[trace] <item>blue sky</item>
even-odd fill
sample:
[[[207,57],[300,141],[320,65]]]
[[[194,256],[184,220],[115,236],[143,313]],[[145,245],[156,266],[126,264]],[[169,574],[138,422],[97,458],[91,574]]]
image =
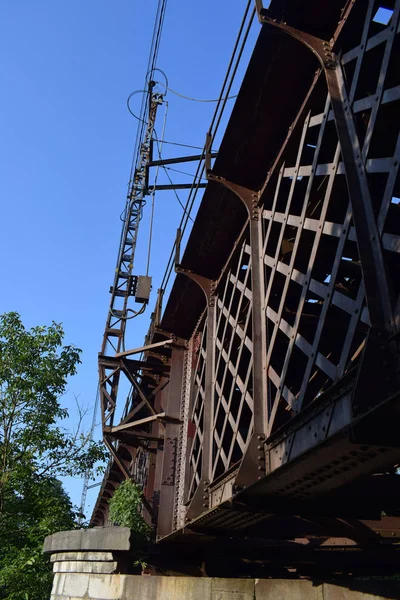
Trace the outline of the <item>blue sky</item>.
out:
[[[120,0],[112,2],[103,0],[12,0],[0,4],[0,73],[3,89],[0,99],[0,194],[2,210],[0,242],[0,279],[2,283],[0,313],[12,310],[20,312],[26,327],[55,321],[64,323],[66,341],[83,349],[83,362],[76,377],[71,380],[64,402],[74,410],[74,394],[87,406],[93,406],[97,382],[97,354],[100,348],[109,301],[108,289],[113,279],[121,226],[119,216],[124,206],[137,124],[125,107],[129,92],[143,87],[157,1]],[[158,64],[168,75],[170,87],[186,95],[201,98],[214,98],[218,96],[247,0],[188,2],[184,0],[169,0]],[[150,273],[153,277],[153,294],[149,308],[143,317],[132,322],[125,347],[140,346],[149,324],[149,318],[158,285],[163,274],[182,211],[172,192],[159,192],[156,199],[153,245]],[[198,104],[170,95],[166,140],[202,146],[214,108],[214,104]],[[135,270],[136,275],[144,272],[148,238],[148,210],[141,224]],[[236,93],[259,28],[255,22],[234,88]],[[78,505],[83,484],[80,480],[69,480],[65,486]],[[165,145],[164,156],[178,156],[186,150]],[[170,171],[173,182],[187,181],[186,176]],[[89,514],[97,493],[97,488],[89,496],[87,508]],[[176,168],[194,173],[194,163]],[[131,107],[139,109],[140,97],[136,96]],[[180,192],[181,201],[186,202],[186,192]]]

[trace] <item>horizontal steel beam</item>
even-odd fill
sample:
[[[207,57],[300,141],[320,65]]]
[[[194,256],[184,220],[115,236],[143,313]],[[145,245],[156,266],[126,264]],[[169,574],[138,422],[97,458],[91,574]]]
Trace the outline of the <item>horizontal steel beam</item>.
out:
[[[120,431],[129,429],[137,427],[137,426],[145,424],[152,421],[164,418],[166,415],[165,411],[154,415],[133,421],[118,425],[119,426],[113,426],[110,431],[113,433]]]
[[[123,357],[143,352],[146,352],[153,349],[158,347],[162,347],[172,343],[173,341],[172,339],[168,339],[163,341],[151,344],[137,348],[118,353],[114,356],[117,358]]]
[[[184,189],[191,189],[192,187],[197,188],[206,188],[207,184],[207,183],[190,183],[186,184],[173,184],[157,185],[153,186],[155,187],[149,186],[149,189],[157,191],[175,190]]]
[[[119,427],[111,427],[105,426],[104,431],[107,436],[117,439],[126,443],[130,443],[132,440],[137,439],[137,440],[144,439],[151,441],[158,441],[162,442],[163,438],[150,433],[139,430],[134,430],[134,429],[123,431],[114,431]]]
[[[158,373],[169,373],[170,368],[169,365],[154,363],[143,361],[129,359],[118,357],[113,357],[100,355],[99,358],[99,363],[102,367],[107,368],[114,368],[119,365],[123,362],[124,366],[131,372],[144,371],[152,371]]]
[[[170,164],[174,164],[190,162],[200,160],[205,157],[202,153],[201,155],[195,155],[180,157],[150,161],[148,165],[149,167],[169,165]],[[218,154],[217,152],[213,152],[209,154],[211,158],[215,158]]]

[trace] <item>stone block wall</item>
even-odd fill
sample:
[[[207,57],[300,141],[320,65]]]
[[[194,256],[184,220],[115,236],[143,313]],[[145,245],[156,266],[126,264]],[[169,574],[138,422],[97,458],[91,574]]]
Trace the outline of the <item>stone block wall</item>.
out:
[[[51,555],[50,559],[53,563],[54,579],[51,600],[384,600],[400,600],[400,582],[393,581],[353,581],[333,583],[302,580],[252,579],[234,579],[199,577],[140,576],[129,574],[130,529],[107,527],[82,531],[62,532],[46,538],[44,551]]]

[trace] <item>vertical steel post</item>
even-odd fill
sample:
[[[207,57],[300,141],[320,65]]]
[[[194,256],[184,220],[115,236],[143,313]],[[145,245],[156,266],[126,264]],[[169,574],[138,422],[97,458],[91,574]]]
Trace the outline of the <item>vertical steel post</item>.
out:
[[[207,328],[205,370],[203,422],[203,439],[201,461],[201,480],[195,492],[187,512],[187,519],[192,519],[196,517],[209,507],[209,494],[208,487],[211,481],[212,467],[212,446],[213,432],[214,410],[214,389],[215,367],[215,342],[217,315],[215,303],[214,290],[214,285],[211,286],[212,290],[208,297],[207,314]]]
[[[203,429],[202,457],[201,468],[201,480],[193,497],[187,512],[187,519],[191,519],[200,514],[208,507],[208,491],[207,487],[210,482],[212,470],[212,450],[213,428],[214,387],[215,371],[216,320],[215,290],[216,282],[187,270],[176,264],[175,271],[185,275],[197,283],[202,290],[206,298],[207,304],[207,327],[205,369],[205,393],[204,406]]]
[[[252,288],[252,306],[253,368],[254,432],[258,436],[264,436],[267,429],[267,396],[266,373],[266,328],[265,307],[264,268],[262,254],[263,245],[262,238],[262,215],[261,210],[257,205],[259,196],[251,191],[252,203],[250,217],[251,274]]]
[[[207,178],[220,183],[237,195],[246,207],[249,215],[251,262],[252,304],[253,377],[253,433],[241,464],[236,480],[235,485],[239,487],[246,487],[262,476],[266,471],[265,456],[262,446],[266,435],[268,423],[267,405],[268,401],[267,395],[266,334],[265,299],[264,270],[262,251],[263,246],[262,237],[262,210],[259,206],[259,193],[231,182],[215,175],[209,173]]]
[[[208,295],[207,316],[207,327],[205,369],[205,393],[203,413],[203,435],[202,450],[201,473],[201,480],[191,501],[187,514],[187,519],[189,520],[196,517],[209,507],[209,492],[208,487],[211,481],[212,467],[212,451],[214,400],[215,364],[216,330],[216,309],[214,291],[214,282],[211,282],[211,290]]]
[[[205,377],[204,425],[202,463],[202,477],[206,486],[210,483],[212,471],[212,439],[214,392],[214,378],[215,358],[216,336],[216,307],[214,293],[209,298],[207,313],[207,329],[206,352]]]
[[[164,409],[168,417],[178,420],[176,423],[170,422],[166,422],[165,431],[163,457],[160,493],[160,508],[157,527],[157,537],[161,538],[173,532],[175,491],[176,480],[175,476],[176,464],[176,455],[180,424],[179,426],[184,359],[184,352],[180,349],[172,348],[170,379],[168,387],[164,390],[163,395],[166,399]]]

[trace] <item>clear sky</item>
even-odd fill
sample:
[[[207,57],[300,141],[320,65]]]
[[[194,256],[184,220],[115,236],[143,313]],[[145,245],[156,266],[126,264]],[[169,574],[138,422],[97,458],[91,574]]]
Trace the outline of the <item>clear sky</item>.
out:
[[[108,291],[113,279],[121,226],[119,216],[124,206],[137,124],[125,108],[128,93],[143,87],[157,0],[3,0],[0,4],[0,74],[2,85],[0,100],[0,197],[1,201],[0,268],[0,313],[12,310],[19,311],[26,326],[50,324],[52,320],[64,323],[66,341],[83,349],[83,362],[76,377],[71,380],[65,401],[73,413],[75,393],[86,406],[93,406],[97,383],[97,354],[100,348],[109,301]],[[169,0],[160,52],[157,66],[166,71],[171,89],[196,98],[214,98],[218,96],[247,0],[205,0],[201,2]],[[133,322],[128,334],[127,347],[140,346],[147,330],[157,288],[164,271],[182,212],[173,192],[158,192],[156,203],[152,257],[150,273],[153,277],[153,296],[146,314]],[[165,138],[169,140],[202,146],[215,105],[191,102],[168,94],[169,110]],[[148,239],[148,210],[141,225],[135,270],[136,275],[144,271]],[[234,87],[237,91],[259,28],[255,22]],[[65,484],[75,503],[79,504],[82,480],[69,480]],[[165,145],[164,156],[179,156],[185,149]],[[171,180],[178,182],[188,181],[186,176],[170,171]],[[98,489],[89,494],[87,510],[90,514]],[[196,168],[193,163],[177,168],[190,173]],[[141,97],[137,96],[131,107],[139,109]],[[181,201],[186,202],[186,192],[180,192]],[[168,181],[160,175],[159,183]]]

